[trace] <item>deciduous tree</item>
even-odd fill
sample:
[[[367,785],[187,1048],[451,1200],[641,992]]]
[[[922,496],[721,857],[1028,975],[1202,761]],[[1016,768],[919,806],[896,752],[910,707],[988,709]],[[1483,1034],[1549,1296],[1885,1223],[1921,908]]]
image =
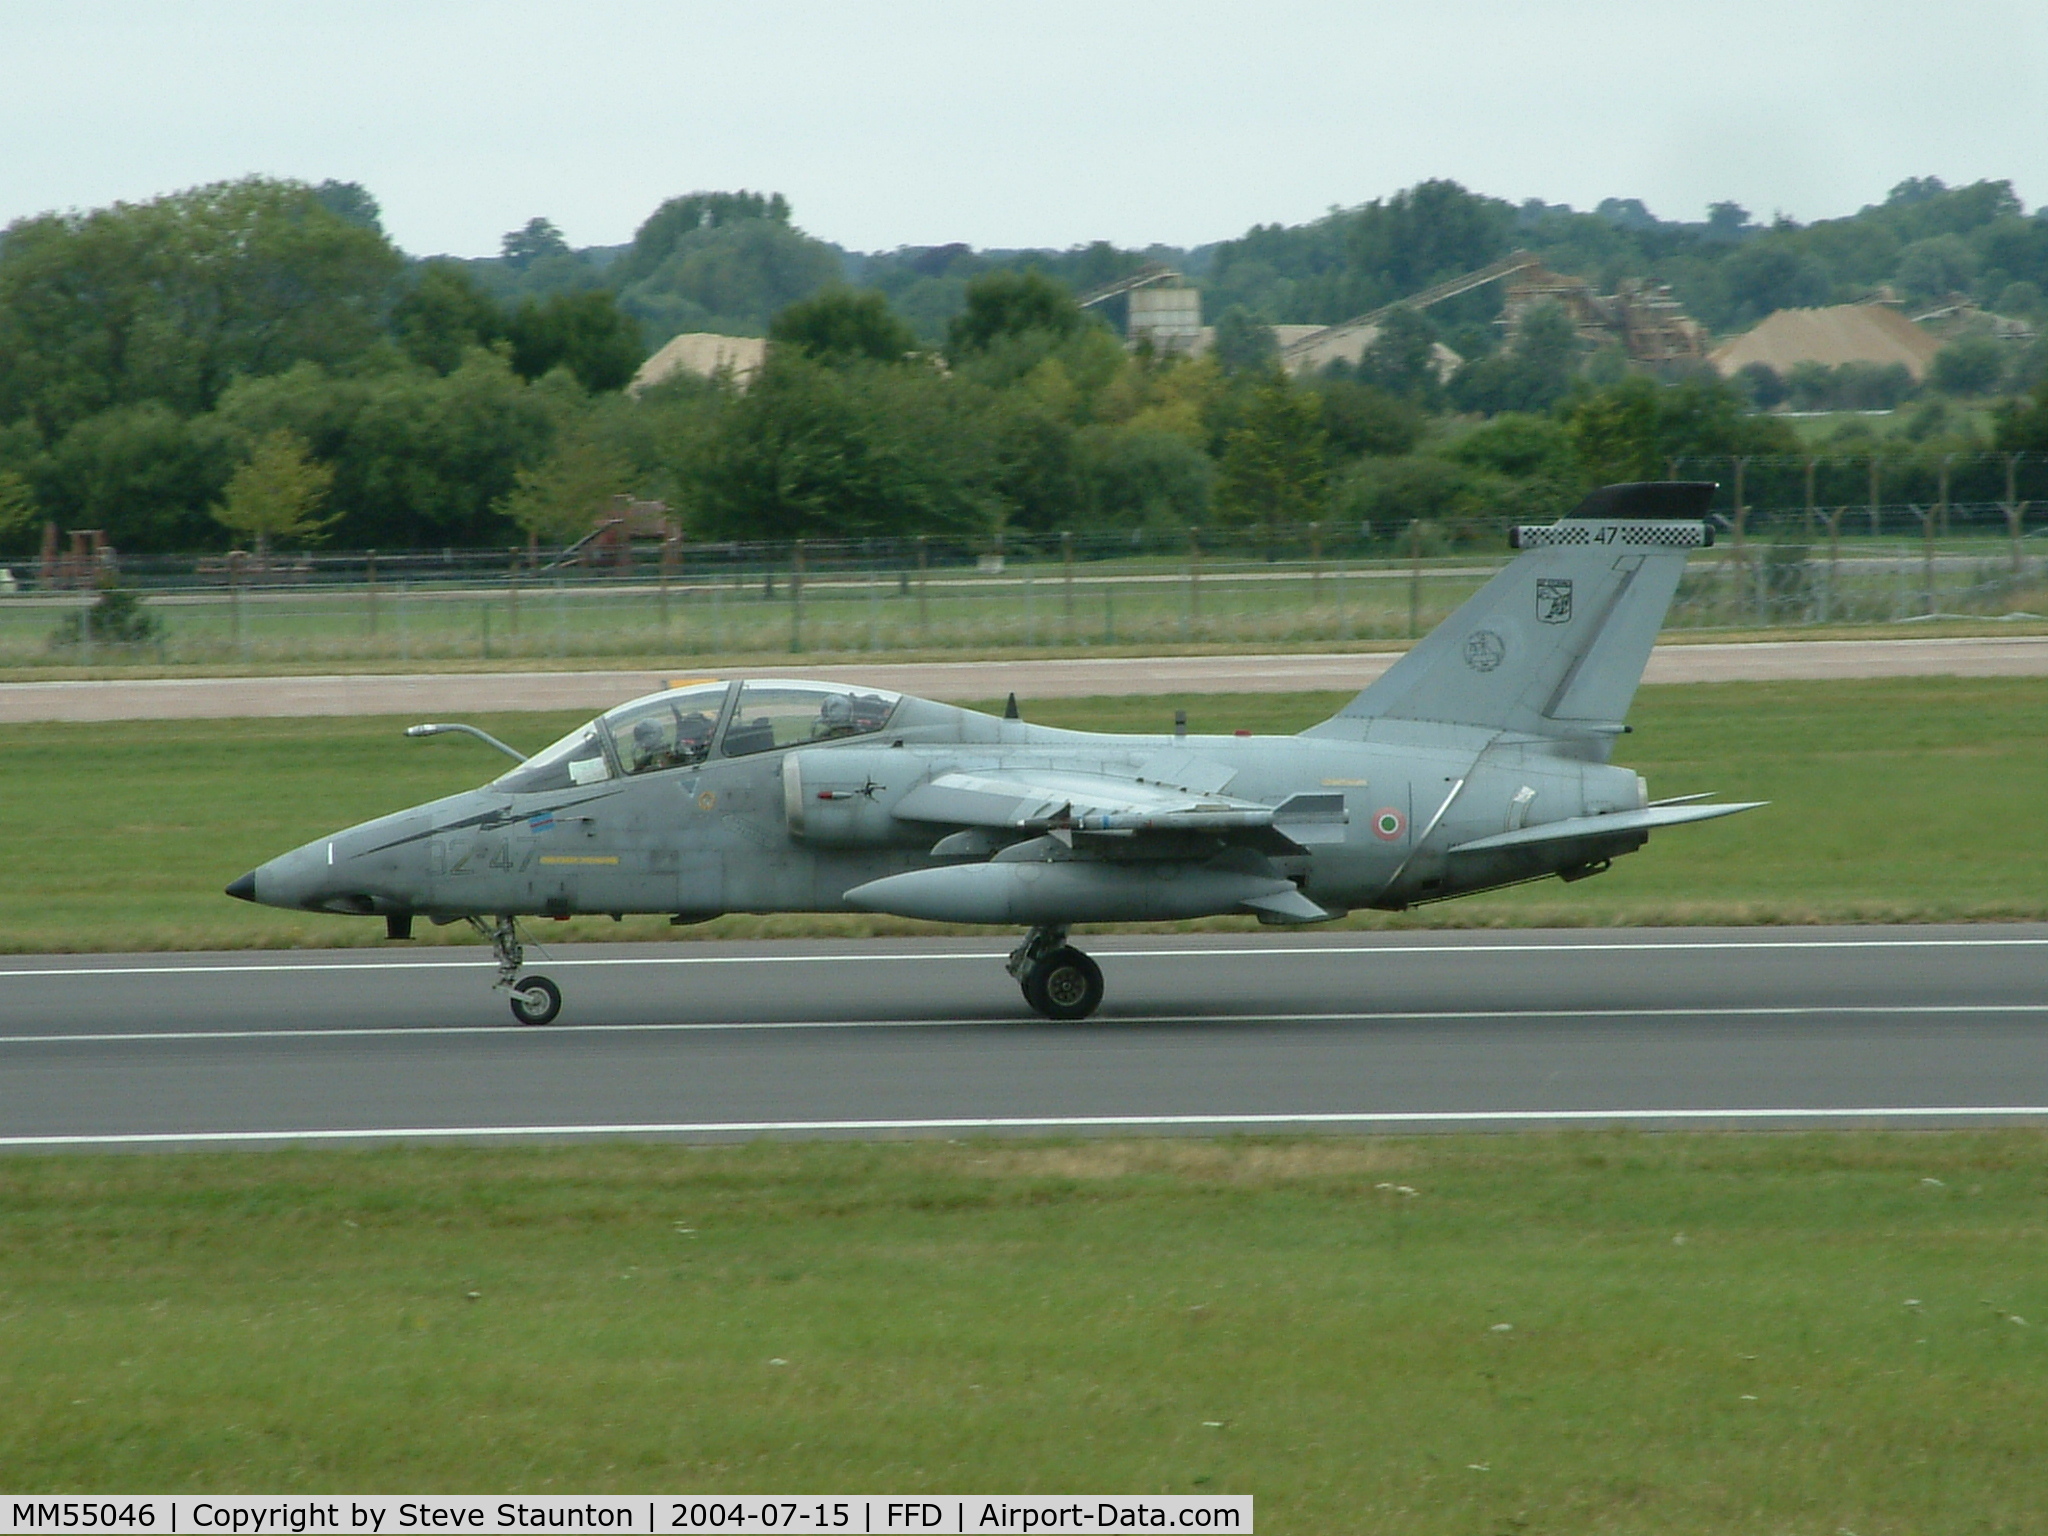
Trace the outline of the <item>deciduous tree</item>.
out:
[[[614,497],[632,491],[633,467],[619,453],[585,433],[573,433],[542,461],[517,471],[513,488],[494,507],[527,535],[530,549],[544,543],[567,543],[590,532]]]
[[[793,351],[774,353],[749,389],[726,407],[688,469],[698,526],[713,538],[774,539],[937,533],[980,534],[994,526],[1001,506],[987,394],[928,370],[870,364],[828,369]]]
[[[429,261],[422,266],[408,291],[395,304],[390,325],[401,349],[414,360],[442,375],[453,372],[469,349],[502,341],[507,335],[507,316],[461,264],[450,261]]]
[[[1313,520],[1321,512],[1327,480],[1326,439],[1318,420],[1319,402],[1313,394],[1292,388],[1283,374],[1274,373],[1252,393],[1239,425],[1228,432],[1218,468],[1215,502],[1219,520],[1270,535],[1277,528]]]
[[[1068,290],[1054,280],[1035,271],[996,270],[975,279],[967,285],[965,309],[948,327],[948,356],[956,360],[988,349],[1000,339],[1040,331],[1058,339],[1074,333],[1085,323],[1085,317]]]
[[[270,432],[253,445],[248,459],[230,477],[222,502],[213,511],[215,519],[234,532],[253,536],[259,561],[267,556],[272,539],[314,540],[321,536],[336,518],[316,515],[333,484],[334,470],[312,458],[303,439],[284,429]]]
[[[34,527],[38,517],[38,506],[33,489],[25,477],[12,469],[0,469],[0,542],[11,542]]]
[[[597,291],[577,294],[557,294],[538,302],[528,300],[511,316],[506,326],[514,370],[529,381],[539,379],[556,367],[567,368],[584,388],[596,393],[620,389],[630,382],[645,354],[636,324],[619,309],[609,292]]]
[[[119,204],[82,215],[50,215],[12,225],[0,250],[0,421],[31,417],[52,442],[75,422],[110,407],[156,401],[184,415],[208,410],[233,379],[279,371],[303,359],[337,364],[356,358],[376,342],[398,282],[403,259],[378,230],[335,212],[304,184],[253,178],[186,191],[139,205]]]
[[[776,344],[793,347],[818,362],[835,365],[863,361],[883,363],[899,362],[918,349],[917,337],[905,323],[891,311],[883,293],[835,285],[780,311],[769,328],[769,339]]]
[[[1968,397],[1990,395],[1998,389],[2005,376],[2008,359],[2005,346],[1988,335],[1975,333],[1959,337],[1936,354],[1930,372],[1930,381],[1936,389],[1951,396]]]
[[[1262,371],[1275,365],[1278,358],[1278,348],[1272,326],[1260,320],[1242,305],[1233,305],[1218,315],[1215,326],[1214,357],[1227,372]]]

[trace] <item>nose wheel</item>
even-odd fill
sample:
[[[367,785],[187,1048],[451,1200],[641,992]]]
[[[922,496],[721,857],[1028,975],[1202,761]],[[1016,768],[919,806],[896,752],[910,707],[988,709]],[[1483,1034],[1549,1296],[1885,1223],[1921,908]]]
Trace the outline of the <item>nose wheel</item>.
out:
[[[1101,969],[1091,957],[1067,944],[1064,927],[1034,928],[1019,948],[1010,955],[1007,969],[1019,980],[1026,1003],[1040,1015],[1061,1022],[1077,1021],[1091,1016],[1102,1003],[1105,989]]]
[[[562,1004],[561,990],[551,979],[537,974],[519,978],[518,973],[523,963],[523,948],[518,937],[515,919],[501,915],[492,924],[473,916],[468,919],[472,926],[491,943],[498,965],[496,988],[507,992],[511,1011],[519,1024],[544,1027],[558,1017]]]
[[[529,975],[510,988],[509,999],[511,1012],[522,1025],[543,1026],[552,1022],[559,1014],[562,1004],[560,988],[544,975]]]

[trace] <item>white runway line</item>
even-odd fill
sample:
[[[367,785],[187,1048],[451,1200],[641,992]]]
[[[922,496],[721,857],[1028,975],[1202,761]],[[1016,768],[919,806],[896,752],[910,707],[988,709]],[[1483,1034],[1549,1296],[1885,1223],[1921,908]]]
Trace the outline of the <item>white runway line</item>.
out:
[[[1064,1130],[1328,1127],[1391,1128],[1406,1126],[1534,1126],[1585,1123],[1624,1124],[1732,1124],[1798,1121],[2043,1119],[2048,1106],[1870,1107],[1705,1109],[1432,1111],[1371,1113],[1213,1114],[948,1118],[876,1120],[715,1122],[144,1133],[0,1137],[0,1148],[230,1144],[418,1139],[523,1139],[569,1137],[769,1135],[819,1133],[852,1134],[1032,1130],[1056,1133]]]
[[[453,1036],[556,1036],[586,1034],[696,1033],[1050,1027],[1048,1021],[1022,1013],[975,1017],[817,1021],[676,1022],[526,1026],[514,1024],[421,1026],[349,1026],[331,1029],[141,1031],[0,1036],[0,1048],[17,1045],[110,1044],[210,1041],[260,1041],[377,1038],[437,1039]],[[1060,1027],[1091,1037],[1106,1036],[1120,1025],[1269,1025],[1339,1023],[1412,1023],[1704,1019],[1928,1016],[2045,1015],[2048,1004],[1823,1005],[1600,1009],[1488,1010],[1297,1013],[1098,1015],[1094,1019]]]
[[[1485,954],[1662,953],[1677,951],[1720,951],[2013,948],[2048,947],[2048,937],[1994,937],[1990,938],[1807,939],[1534,943],[1445,943],[1422,945],[1211,946],[1199,948],[1147,949],[1100,948],[1092,952],[1100,959],[1239,959],[1248,954],[1304,957],[1378,955],[1471,957]],[[0,969],[0,979],[79,976],[206,976],[319,972],[492,969],[492,959],[480,953],[477,959],[426,959],[177,965],[16,967]],[[782,965],[938,961],[1002,961],[1008,949],[983,952],[954,951],[875,953],[856,951],[821,954],[543,958],[540,964],[557,969],[646,966]]]

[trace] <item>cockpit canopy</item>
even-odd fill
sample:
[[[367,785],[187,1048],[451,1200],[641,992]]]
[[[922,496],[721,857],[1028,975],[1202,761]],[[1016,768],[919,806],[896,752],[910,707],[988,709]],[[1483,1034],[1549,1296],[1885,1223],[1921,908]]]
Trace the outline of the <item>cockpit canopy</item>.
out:
[[[512,794],[564,790],[620,777],[694,766],[713,756],[731,758],[873,733],[884,728],[902,697],[893,692],[827,683],[776,679],[763,681],[709,681],[676,687],[623,704],[579,728],[493,782],[493,788]]]

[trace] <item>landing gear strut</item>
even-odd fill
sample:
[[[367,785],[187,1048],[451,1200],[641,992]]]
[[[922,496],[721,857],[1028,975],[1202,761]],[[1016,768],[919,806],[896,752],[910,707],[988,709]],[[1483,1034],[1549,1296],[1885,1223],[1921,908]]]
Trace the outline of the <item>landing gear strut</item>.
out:
[[[1033,1010],[1048,1018],[1060,1021],[1076,1021],[1087,1018],[1099,1007],[1104,995],[1104,982],[1099,966],[1086,954],[1068,945],[1065,926],[1048,925],[1033,928],[1008,960],[1006,969],[1019,980],[1026,1001]]]
[[[473,915],[467,919],[477,932],[489,940],[498,963],[498,977],[494,988],[508,992],[511,1012],[522,1025],[545,1026],[559,1015],[562,999],[559,987],[546,976],[532,975],[517,980],[517,974],[523,964],[523,948],[519,940],[515,920],[509,916],[499,916],[493,924]]]

